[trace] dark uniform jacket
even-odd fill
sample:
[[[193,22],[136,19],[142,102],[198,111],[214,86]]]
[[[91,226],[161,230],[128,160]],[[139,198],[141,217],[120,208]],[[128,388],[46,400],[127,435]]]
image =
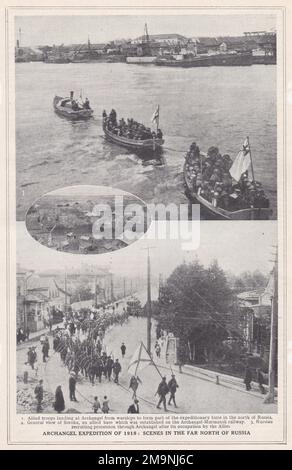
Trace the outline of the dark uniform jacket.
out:
[[[165,396],[168,392],[169,394],[169,389],[167,383],[163,381],[159,384],[158,388],[157,393],[159,396]]]
[[[137,405],[133,404],[129,406],[128,410],[128,414],[139,414],[139,405]]]

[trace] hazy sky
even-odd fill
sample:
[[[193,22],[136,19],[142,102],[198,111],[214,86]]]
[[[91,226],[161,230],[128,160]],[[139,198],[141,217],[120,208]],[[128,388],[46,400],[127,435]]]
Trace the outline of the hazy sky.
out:
[[[66,268],[69,273],[71,266],[78,267],[85,262],[98,267],[107,266],[115,273],[125,276],[142,275],[146,274],[146,260],[147,252],[143,249],[147,246],[154,247],[151,251],[152,269],[153,275],[158,276],[160,272],[165,276],[169,275],[177,265],[185,261],[187,262],[197,257],[202,264],[209,265],[214,259],[218,260],[220,266],[225,270],[237,274],[247,270],[253,271],[258,269],[264,273],[269,273],[272,267],[271,261],[277,239],[277,223],[272,221],[241,221],[233,222],[208,221],[200,223],[201,241],[199,249],[191,252],[182,251],[180,242],[176,240],[154,240],[146,241],[142,239],[123,249],[110,254],[94,255],[81,255],[62,253],[43,246],[34,240],[27,232],[23,222],[17,222],[17,260],[24,268],[36,270],[57,269]]]
[[[15,17],[15,39],[19,38],[19,28],[21,28],[21,46],[28,46],[79,43],[85,43],[89,36],[92,43],[103,43],[114,39],[129,38],[135,38],[143,34],[144,24],[147,23],[149,34],[168,33],[177,33],[189,37],[204,36],[241,35],[247,31],[270,31],[276,29],[276,16],[271,14],[244,14],[231,15],[223,14],[209,15],[196,13],[191,15],[170,15],[164,16],[154,15],[148,16],[142,15],[100,16],[29,16]]]

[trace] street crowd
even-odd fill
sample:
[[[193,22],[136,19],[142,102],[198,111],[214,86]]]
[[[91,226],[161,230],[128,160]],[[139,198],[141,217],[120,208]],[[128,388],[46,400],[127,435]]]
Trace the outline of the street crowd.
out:
[[[114,325],[123,325],[128,319],[130,311],[117,303],[95,309],[91,308],[82,308],[76,312],[71,309],[65,314],[63,323],[54,330],[50,328],[53,338],[51,345],[47,335],[41,337],[42,363],[48,362],[51,346],[54,354],[58,355],[62,364],[68,371],[69,376],[68,381],[70,401],[77,402],[76,391],[76,384],[86,378],[92,385],[113,382],[119,385],[119,378],[122,368],[119,358],[115,358],[112,351],[108,351],[104,341],[105,333],[107,329]],[[178,386],[174,373],[169,381],[160,374],[162,379],[156,393],[159,398],[157,406],[158,410],[163,404],[164,411],[168,411],[166,407],[166,399],[168,394],[168,404],[177,407],[175,396]],[[128,413],[140,413],[139,402],[137,395],[137,389],[142,382],[136,373],[130,377],[128,389],[132,391],[132,403],[128,408]],[[109,399],[105,395],[101,401],[95,396],[91,406],[93,412],[110,413]],[[58,414],[66,409],[64,394],[61,385],[57,385],[53,407]],[[36,346],[29,346],[27,353],[27,363],[38,376],[38,362]],[[155,357],[159,359],[165,344],[165,338],[162,332],[157,327],[154,349]],[[43,380],[40,380],[34,391],[37,404],[36,412],[42,412],[42,404],[44,395]],[[126,345],[123,341],[120,346],[120,358],[124,359],[126,352]],[[130,314],[135,314],[136,310],[132,309]]]

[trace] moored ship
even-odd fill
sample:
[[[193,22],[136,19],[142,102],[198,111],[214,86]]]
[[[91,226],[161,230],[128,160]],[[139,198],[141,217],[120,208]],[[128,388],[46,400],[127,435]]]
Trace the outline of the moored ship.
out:
[[[136,53],[132,55],[128,55],[126,58],[126,62],[129,64],[152,64],[156,62],[157,56],[153,55],[151,50],[147,24],[145,24],[143,37],[140,43],[138,45],[137,43],[137,48]]]
[[[197,55],[189,54],[180,54],[176,56],[156,58],[155,65],[159,66],[178,67],[189,68],[193,67],[220,66],[247,66],[252,65],[253,61],[253,57],[251,52],[246,52],[238,53],[233,53],[204,54]]]

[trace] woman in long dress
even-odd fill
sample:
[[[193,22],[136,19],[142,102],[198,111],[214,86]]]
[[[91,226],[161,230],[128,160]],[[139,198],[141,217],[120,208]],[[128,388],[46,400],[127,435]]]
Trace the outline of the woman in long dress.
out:
[[[54,409],[59,413],[61,413],[65,408],[65,403],[63,394],[60,384],[56,389],[55,396]]]

